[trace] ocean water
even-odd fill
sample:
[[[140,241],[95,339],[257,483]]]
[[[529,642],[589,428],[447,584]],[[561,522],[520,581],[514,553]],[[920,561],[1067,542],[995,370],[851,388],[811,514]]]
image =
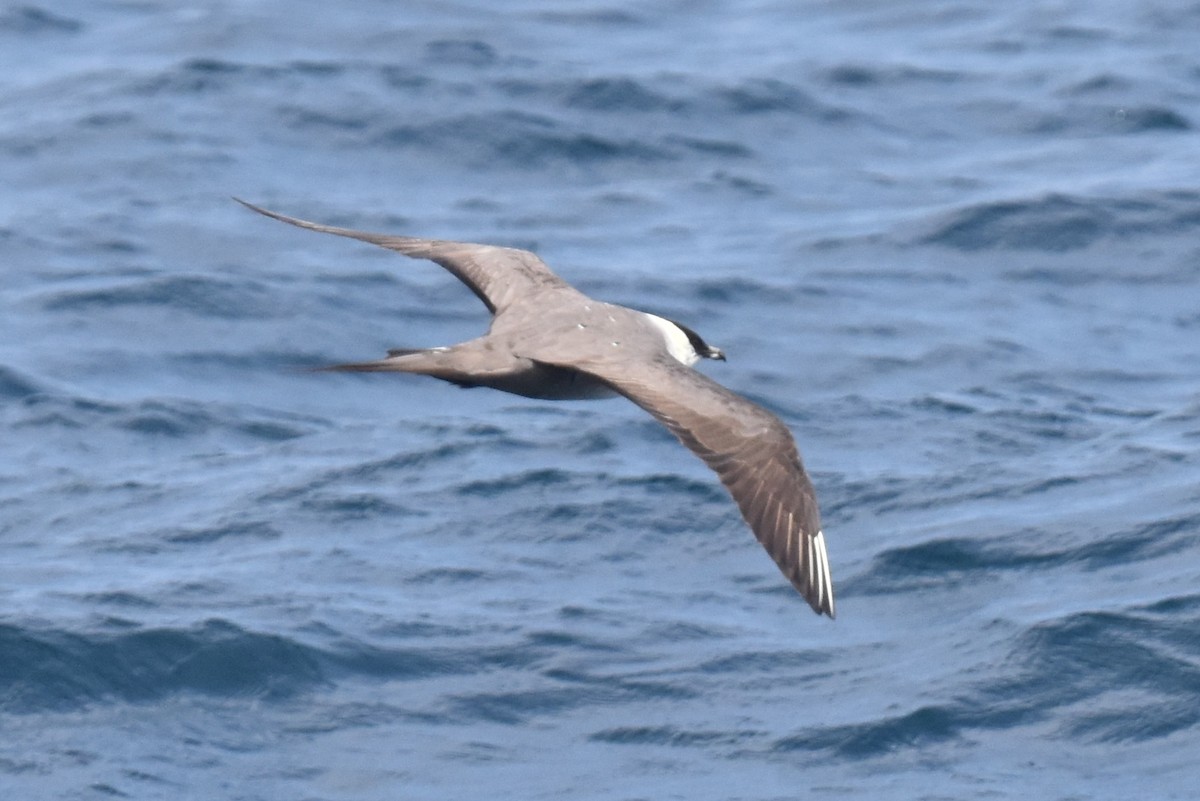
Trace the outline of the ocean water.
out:
[[[1200,776],[1200,7],[1194,2],[620,2],[363,2],[36,0],[0,7],[0,795],[6,799],[1194,799]],[[303,368],[471,338],[488,323],[479,301],[435,265],[257,218],[228,199],[232,194],[302,217],[361,228],[531,247],[584,292],[679,318],[730,355],[700,369],[778,413],[793,429],[820,494],[839,604],[836,622],[814,616],[755,543],[713,475],[637,408],[623,401],[544,403],[412,377],[311,374]]]

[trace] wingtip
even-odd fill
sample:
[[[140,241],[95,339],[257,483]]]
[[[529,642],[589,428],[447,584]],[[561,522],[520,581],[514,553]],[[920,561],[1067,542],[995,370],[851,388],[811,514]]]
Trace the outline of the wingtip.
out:
[[[241,205],[253,211],[268,217],[277,217],[278,215],[262,207],[238,197],[230,195],[231,199]]]
[[[826,597],[817,596],[806,598],[810,606],[815,613],[819,616],[824,616],[832,620],[836,620],[836,609],[832,597]]]
[[[823,530],[818,530],[809,543],[809,564],[808,587],[810,594],[808,600],[816,613],[826,615],[832,620],[836,618],[833,585]]]
[[[247,208],[266,217],[301,228],[318,232],[327,233],[361,239],[365,236],[360,232],[322,224],[291,216],[262,207],[244,200],[235,196],[231,196],[233,200]],[[370,238],[365,241],[372,241]]]

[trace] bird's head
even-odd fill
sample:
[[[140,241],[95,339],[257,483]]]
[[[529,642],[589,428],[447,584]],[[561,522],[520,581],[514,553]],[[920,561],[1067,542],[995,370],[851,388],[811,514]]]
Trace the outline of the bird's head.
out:
[[[722,350],[706,342],[696,331],[680,323],[653,315],[648,315],[651,319],[663,332],[668,350],[672,356],[684,364],[691,365],[703,358],[725,361],[726,357]]]
[[[685,327],[681,326],[679,327],[688,335],[689,343],[695,351],[699,357],[722,361],[726,361],[726,357],[723,350],[707,343],[694,331]]]

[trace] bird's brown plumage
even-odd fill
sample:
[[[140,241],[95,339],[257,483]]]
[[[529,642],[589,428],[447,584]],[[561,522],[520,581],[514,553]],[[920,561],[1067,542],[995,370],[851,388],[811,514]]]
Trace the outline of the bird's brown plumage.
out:
[[[708,347],[695,332],[635,310],[590,299],[558,277],[533,253],[513,248],[369,233],[304,221],[239,201],[256,212],[302,228],[356,239],[439,264],[465,283],[493,313],[493,323],[485,336],[446,348],[395,351],[384,360],[334,366],[338,370],[409,372],[434,376],[464,386],[485,386],[530,397],[556,399],[597,397],[610,390],[626,397],[651,414],[717,473],[754,533],[787,578],[818,614],[835,615],[829,563],[814,490],[788,428],[774,415],[691,368],[679,358],[678,348],[713,358],[724,358],[718,349]]]

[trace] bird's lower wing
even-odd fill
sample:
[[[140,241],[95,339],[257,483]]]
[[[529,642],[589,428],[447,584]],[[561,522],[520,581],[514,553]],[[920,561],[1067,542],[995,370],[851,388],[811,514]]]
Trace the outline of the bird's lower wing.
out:
[[[830,568],[815,493],[789,430],[776,416],[689,367],[664,360],[640,364],[634,371],[619,363],[572,364],[568,366],[597,377],[650,413],[716,472],[736,502],[750,528],[786,576],[817,613],[834,617],[835,611]]]

